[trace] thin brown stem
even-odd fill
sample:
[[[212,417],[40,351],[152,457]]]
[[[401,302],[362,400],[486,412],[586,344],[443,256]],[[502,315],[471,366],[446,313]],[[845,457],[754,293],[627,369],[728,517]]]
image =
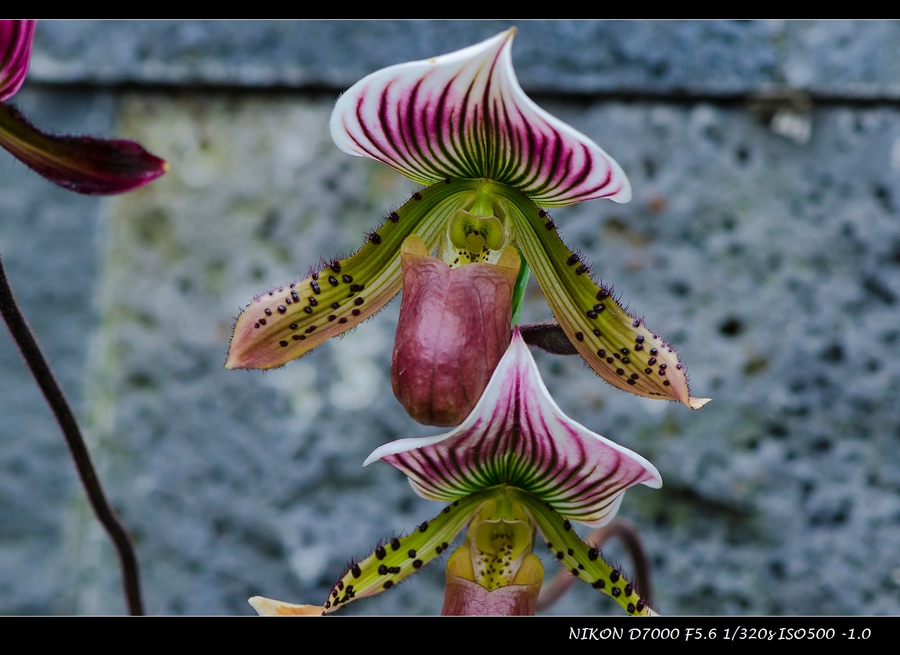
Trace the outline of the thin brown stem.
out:
[[[131,615],[144,615],[140,585],[138,564],[131,536],[109,504],[95,471],[75,417],[15,299],[0,257],[0,311],[25,361],[55,416],[61,428],[90,503],[96,516],[109,535],[118,554],[123,576],[125,598]]]
[[[633,578],[634,585],[647,605],[652,605],[652,592],[650,578],[650,567],[637,530],[631,523],[622,519],[615,519],[606,526],[596,529],[589,534],[585,541],[593,544],[598,548],[614,537],[620,538],[632,561],[634,573]],[[546,610],[561,598],[578,578],[573,576],[567,571],[562,571],[548,584],[543,587],[537,606],[538,611]]]

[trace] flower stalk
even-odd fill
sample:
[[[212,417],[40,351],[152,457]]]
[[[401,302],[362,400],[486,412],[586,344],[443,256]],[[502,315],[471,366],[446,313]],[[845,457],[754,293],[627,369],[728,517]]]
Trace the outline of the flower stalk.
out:
[[[129,533],[109,503],[95,470],[74,414],[16,301],[0,257],[0,312],[17,346],[56,419],[62,432],[90,504],[97,518],[109,536],[117,553],[122,571],[126,603],[131,615],[140,615],[144,613],[138,564],[133,541]]]
[[[34,127],[19,110],[5,102],[19,90],[24,82],[29,65],[36,20],[0,20],[0,145],[23,163],[50,181],[66,189],[88,195],[110,195],[134,190],[156,179],[168,170],[168,164],[133,141],[98,139],[86,136],[49,135]],[[108,534],[118,555],[122,571],[126,603],[132,616],[143,614],[138,562],[130,535],[110,505],[98,478],[74,415],[16,300],[0,260],[0,313],[59,424],[94,513]]]

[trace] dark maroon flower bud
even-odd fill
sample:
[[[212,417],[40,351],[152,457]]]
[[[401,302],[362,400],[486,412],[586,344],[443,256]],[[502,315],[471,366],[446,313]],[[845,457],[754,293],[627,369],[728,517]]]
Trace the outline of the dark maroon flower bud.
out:
[[[43,132],[35,127],[15,107],[0,103],[0,145],[27,166],[50,181],[68,190],[87,195],[112,195],[130,191],[145,185],[163,175],[168,169],[168,163],[148,152],[139,143],[121,139],[108,140],[85,136],[56,135]]]

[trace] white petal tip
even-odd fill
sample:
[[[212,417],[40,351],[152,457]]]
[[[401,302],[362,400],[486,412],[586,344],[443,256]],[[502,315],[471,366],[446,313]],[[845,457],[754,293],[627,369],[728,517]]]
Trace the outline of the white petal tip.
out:
[[[645,459],[635,453],[634,455],[642,460],[645,465],[645,470],[651,474],[652,478],[641,483],[642,484],[653,489],[659,489],[664,485],[658,469]]]
[[[320,616],[323,612],[322,606],[308,605],[298,605],[275,600],[259,596],[254,596],[247,601],[260,616]]]
[[[632,190],[626,177],[624,177],[624,172],[622,172],[622,179],[625,185],[619,192],[610,197],[611,200],[620,204],[625,204],[631,201],[632,197]]]
[[[690,397],[688,403],[691,409],[697,410],[703,407],[707,404],[712,401],[712,398],[698,398]]]

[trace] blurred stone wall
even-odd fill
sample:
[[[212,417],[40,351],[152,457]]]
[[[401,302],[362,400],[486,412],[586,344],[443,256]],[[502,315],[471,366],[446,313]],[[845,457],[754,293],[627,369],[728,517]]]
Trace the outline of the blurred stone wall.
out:
[[[629,396],[604,384],[578,359],[536,355],[546,383],[565,413],[648,458],[661,470],[664,487],[631,489],[619,512],[639,528],[651,556],[657,607],[663,614],[898,614],[900,604],[900,255],[900,24],[879,22],[524,22],[512,52],[522,86],[547,110],[597,140],[627,171],[636,193],[630,205],[594,201],[553,212],[564,238],[594,261],[594,271],[675,345],[689,365],[694,394],[716,399],[701,411]],[[389,365],[398,301],[356,331],[275,372],[223,370],[232,320],[254,294],[305,273],[322,257],[353,251],[386,210],[403,202],[416,186],[384,167],[344,155],[329,140],[327,123],[334,100],[344,88],[376,68],[469,46],[512,25],[506,22],[45,22],[38,25],[30,77],[14,101],[44,129],[137,139],[172,164],[169,174],[138,192],[108,200],[75,196],[52,186],[0,152],[0,250],[21,303],[82,422],[108,493],[137,542],[148,612],[160,614],[251,614],[246,598],[257,593],[296,602],[321,602],[349,558],[365,556],[379,539],[411,529],[441,508],[414,495],[402,474],[385,465],[360,466],[368,453],[387,440],[430,433],[407,418],[390,392]],[[87,507],[56,425],[8,337],[0,335],[0,614],[124,612],[116,557]],[[437,563],[389,593],[348,606],[347,614],[437,614],[442,602],[443,565]],[[560,613],[619,613],[614,603],[583,584],[552,609]],[[530,288],[525,320],[550,315],[538,287]],[[625,552],[613,544],[607,554],[630,570]]]

